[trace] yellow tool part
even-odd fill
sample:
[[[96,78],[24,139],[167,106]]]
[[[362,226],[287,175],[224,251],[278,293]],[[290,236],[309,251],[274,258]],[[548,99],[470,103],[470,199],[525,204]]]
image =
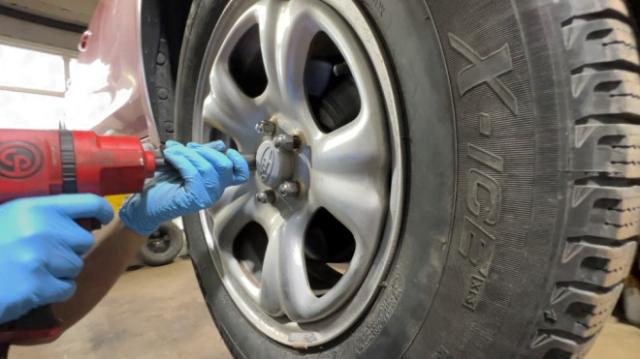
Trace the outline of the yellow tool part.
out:
[[[116,212],[122,207],[122,206],[124,202],[129,195],[125,194],[126,195],[118,195],[106,196],[105,198],[112,207],[115,213]]]

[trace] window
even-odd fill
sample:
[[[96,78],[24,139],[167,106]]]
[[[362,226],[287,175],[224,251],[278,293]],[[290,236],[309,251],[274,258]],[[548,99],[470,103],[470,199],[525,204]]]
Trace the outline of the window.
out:
[[[57,53],[32,47],[31,48],[14,46],[12,44],[0,43],[0,128],[21,128],[56,129],[66,119],[66,107],[65,94],[67,87],[72,59],[71,54]]]

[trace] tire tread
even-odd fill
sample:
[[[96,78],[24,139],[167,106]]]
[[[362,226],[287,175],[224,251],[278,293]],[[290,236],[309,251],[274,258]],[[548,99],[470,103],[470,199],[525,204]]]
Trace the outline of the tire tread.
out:
[[[614,309],[634,260],[640,231],[640,187],[636,186],[640,173],[640,57],[629,10],[624,0],[567,0],[558,5],[558,13],[562,28],[566,65],[571,74],[572,107],[574,139],[570,153],[569,170],[573,183],[569,197],[570,206],[567,219],[566,240],[555,277],[555,287],[539,318],[537,332],[530,346],[536,357],[553,358],[579,358],[585,355]]]

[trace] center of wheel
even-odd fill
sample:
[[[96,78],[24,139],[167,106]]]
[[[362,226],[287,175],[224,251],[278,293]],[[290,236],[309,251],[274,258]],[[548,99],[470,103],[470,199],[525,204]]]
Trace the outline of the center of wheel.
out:
[[[281,183],[290,178],[293,174],[294,159],[292,154],[289,152],[277,147],[276,143],[272,140],[269,140],[262,143],[258,149],[256,159],[257,166],[256,171],[262,183],[271,188],[277,188]]]

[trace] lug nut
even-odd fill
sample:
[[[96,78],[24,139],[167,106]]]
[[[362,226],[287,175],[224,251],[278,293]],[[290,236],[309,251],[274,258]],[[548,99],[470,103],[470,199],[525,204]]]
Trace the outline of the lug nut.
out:
[[[334,66],[333,67],[332,69],[334,76],[338,77],[342,77],[350,74],[350,69],[347,63],[346,62],[344,63],[338,64]]]
[[[256,131],[261,134],[266,136],[270,136],[274,134],[276,130],[276,128],[275,123],[269,120],[264,120],[259,122],[256,126]]]
[[[259,203],[266,204],[271,204],[275,202],[276,198],[276,197],[275,193],[271,190],[268,190],[257,193],[256,198],[256,199]]]
[[[282,134],[275,137],[274,142],[275,148],[287,151],[292,151],[296,150],[300,148],[301,142],[300,138],[297,136],[293,136]]]
[[[297,197],[299,195],[300,191],[300,187],[298,183],[292,181],[288,181],[283,183],[278,187],[278,191],[279,195],[283,198]]]

